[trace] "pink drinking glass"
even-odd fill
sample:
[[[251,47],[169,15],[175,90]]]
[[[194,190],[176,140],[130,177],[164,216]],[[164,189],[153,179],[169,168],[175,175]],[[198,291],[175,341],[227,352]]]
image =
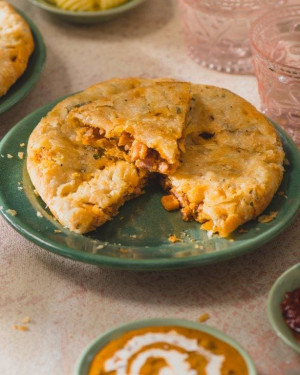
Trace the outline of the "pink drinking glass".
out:
[[[269,12],[263,15],[255,21],[250,30],[250,41],[252,49],[254,68],[258,83],[258,87],[261,100],[261,108],[264,113],[286,130],[295,142],[300,146],[300,5],[293,5]]]
[[[284,4],[287,0],[179,0],[179,7],[182,21],[183,31],[188,52],[192,58],[203,66],[220,71],[231,73],[250,73],[253,69],[251,59],[251,49],[248,37],[249,28],[253,20],[259,16],[262,12],[275,6]]]

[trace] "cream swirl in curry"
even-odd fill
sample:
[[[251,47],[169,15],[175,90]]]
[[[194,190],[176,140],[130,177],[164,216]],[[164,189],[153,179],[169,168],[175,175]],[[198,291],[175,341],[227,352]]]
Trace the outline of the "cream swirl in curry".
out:
[[[243,358],[238,351],[228,344],[209,334],[193,329],[174,326],[164,327],[151,327],[138,329],[124,334],[120,337],[112,341],[99,351],[93,360],[89,370],[89,375],[201,375],[248,375],[247,366]]]

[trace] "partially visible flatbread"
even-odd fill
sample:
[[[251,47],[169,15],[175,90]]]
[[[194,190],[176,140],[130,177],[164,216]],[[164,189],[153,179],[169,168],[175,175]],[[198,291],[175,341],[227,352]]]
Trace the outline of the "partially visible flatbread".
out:
[[[29,26],[19,13],[17,13],[13,7],[4,1],[0,0],[0,97],[6,94],[8,90],[24,72],[27,66],[29,58],[34,49],[34,41]]]
[[[283,161],[284,155],[280,140],[274,128],[263,115],[256,110],[252,105],[240,97],[227,90],[211,86],[193,85],[192,109],[189,115],[186,142],[186,151],[182,156],[182,164],[173,175],[169,175],[164,182],[165,187],[178,199],[182,208],[182,213],[185,220],[195,220],[203,223],[202,228],[225,237],[240,225],[258,216],[269,204],[281,182],[283,174]]]

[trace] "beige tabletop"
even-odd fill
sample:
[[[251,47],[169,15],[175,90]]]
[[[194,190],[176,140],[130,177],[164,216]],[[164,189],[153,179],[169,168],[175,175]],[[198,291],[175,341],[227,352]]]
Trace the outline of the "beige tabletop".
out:
[[[300,224],[299,216],[290,227],[268,244],[252,253],[233,260],[196,269],[164,272],[131,272],[112,270],[68,260],[40,248],[23,238],[0,217],[0,375],[68,375],[72,373],[75,362],[84,347],[100,334],[120,324],[137,319],[155,317],[170,317],[185,318],[196,321],[204,312],[210,315],[207,324],[218,328],[230,335],[243,345],[253,358],[258,369],[259,375],[300,375],[300,358],[276,336],[268,321],[266,310],[267,294],[275,279],[285,270],[300,260],[299,230]],[[56,98],[82,89],[97,82],[114,77],[140,76],[151,77],[173,77],[194,82],[212,84],[225,87],[242,96],[259,108],[259,100],[255,77],[227,75],[202,68],[190,59],[185,52],[177,9],[176,0],[149,0],[124,16],[108,23],[91,26],[73,26],[52,18],[26,1],[15,0],[11,3],[25,12],[39,28],[43,35],[47,50],[47,61],[42,75],[34,88],[24,100],[6,113],[0,116],[0,133],[1,137],[23,117],[40,106]],[[27,331],[14,330],[13,325],[20,325],[25,317],[30,317]]]

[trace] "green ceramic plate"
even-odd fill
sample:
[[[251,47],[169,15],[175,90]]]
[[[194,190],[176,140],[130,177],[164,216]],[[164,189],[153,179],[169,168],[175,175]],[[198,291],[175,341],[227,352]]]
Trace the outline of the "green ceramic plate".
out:
[[[300,354],[300,341],[297,341],[289,327],[286,324],[282,316],[280,304],[284,298],[286,292],[292,291],[300,287],[300,262],[283,273],[276,281],[272,287],[269,294],[268,301],[268,314],[269,320],[273,328],[277,334],[284,342],[295,350]]]
[[[112,330],[99,337],[88,346],[82,354],[76,364],[74,375],[88,375],[88,370],[92,360],[101,348],[107,344],[112,340],[117,338],[123,334],[129,331],[145,327],[162,326],[176,326],[194,329],[207,333],[229,344],[237,350],[243,357],[248,367],[248,375],[257,375],[254,363],[248,354],[235,340],[218,330],[205,324],[203,324],[186,320],[176,319],[150,319],[146,320],[142,320],[129,323]]]
[[[288,158],[290,162],[279,190],[284,191],[287,197],[276,195],[265,212],[278,211],[277,217],[269,223],[264,224],[253,221],[244,225],[245,233],[235,232],[230,240],[216,237],[209,238],[206,231],[201,231],[198,222],[183,222],[179,212],[166,212],[160,202],[162,191],[158,186],[148,187],[147,194],[128,202],[122,207],[118,216],[95,231],[83,236],[69,231],[55,221],[40,198],[36,197],[27,173],[25,159],[19,160],[17,153],[25,150],[19,146],[23,142],[27,144],[28,137],[41,118],[54,106],[54,102],[38,109],[26,117],[7,133],[0,144],[0,166],[0,204],[3,208],[0,211],[7,221],[20,233],[30,240],[42,247],[60,255],[84,262],[110,267],[127,269],[150,270],[191,267],[217,262],[239,256],[263,245],[283,231],[293,220],[300,206],[300,163],[299,152],[294,143],[278,128]],[[168,240],[169,234],[175,234],[184,241],[172,244]],[[12,217],[6,209],[15,209],[18,214]],[[7,158],[7,154],[11,154],[14,158]],[[41,213],[43,217],[38,217],[37,212]]]
[[[133,0],[111,9],[100,11],[89,11],[91,12],[83,11],[69,11],[58,8],[57,6],[46,0],[28,0],[33,4],[38,7],[63,20],[74,23],[83,24],[89,24],[107,21],[114,18],[131,9],[137,6],[145,0]]]
[[[42,36],[37,28],[27,16],[22,12],[18,10],[18,11],[30,26],[33,36],[35,44],[35,49],[29,60],[27,68],[23,74],[9,90],[4,96],[0,98],[0,114],[8,110],[9,109],[25,97],[33,87],[36,82],[41,74],[45,61],[46,56],[46,52],[45,47]]]

